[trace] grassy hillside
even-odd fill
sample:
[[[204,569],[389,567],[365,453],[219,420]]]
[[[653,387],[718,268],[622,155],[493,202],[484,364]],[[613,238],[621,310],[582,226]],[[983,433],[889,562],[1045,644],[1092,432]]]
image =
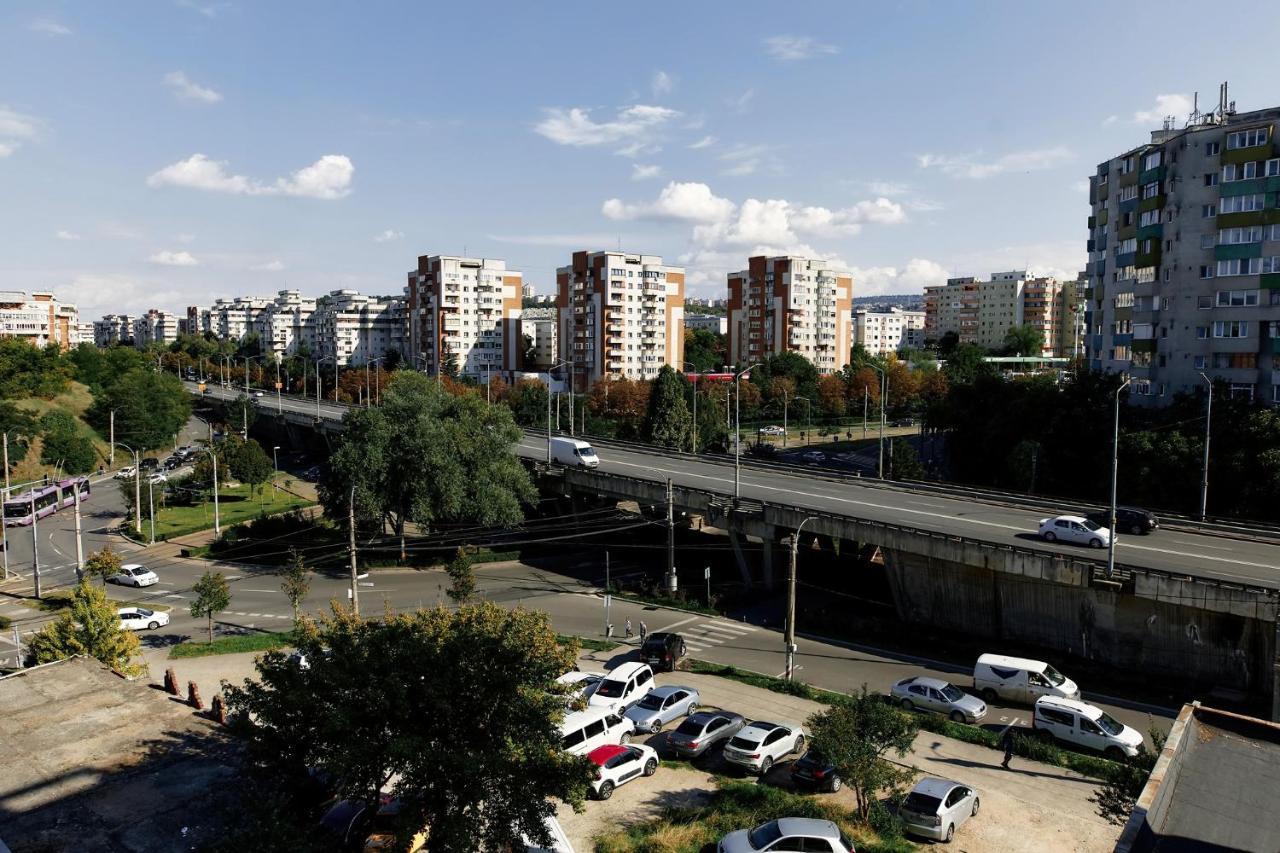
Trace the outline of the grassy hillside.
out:
[[[88,387],[76,382],[71,382],[67,391],[50,399],[31,397],[13,401],[18,408],[30,413],[37,419],[52,411],[63,411],[75,417],[82,432],[90,437],[104,464],[108,451],[108,444],[83,421],[84,415],[93,401]],[[33,441],[26,458],[15,467],[11,476],[14,483],[36,479],[49,472],[49,468],[40,462],[41,441],[38,437]]]

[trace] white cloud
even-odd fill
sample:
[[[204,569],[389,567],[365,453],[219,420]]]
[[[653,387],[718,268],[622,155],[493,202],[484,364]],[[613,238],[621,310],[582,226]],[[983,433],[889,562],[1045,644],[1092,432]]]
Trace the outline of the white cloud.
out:
[[[225,161],[215,161],[198,152],[187,159],[170,165],[151,175],[146,183],[153,188],[172,186],[215,192],[252,195],[282,195],[322,199],[337,199],[349,194],[354,167],[350,159],[344,155],[325,155],[314,163],[295,172],[287,178],[279,178],[272,184],[262,184],[245,176],[228,173]]]
[[[634,163],[632,167],[632,172],[631,179],[634,181],[646,180],[660,176],[662,171],[661,167],[657,165],[647,165]]]
[[[1076,239],[990,247],[948,258],[951,268],[964,271],[960,274],[984,277],[994,271],[1027,270],[1031,276],[1046,276],[1074,280],[1087,261],[1085,247]]]
[[[75,241],[81,239],[80,235],[66,230],[59,230],[56,232],[56,236],[59,240],[70,241]]]
[[[168,266],[188,267],[199,266],[199,261],[189,253],[185,251],[176,252],[166,250],[153,253],[148,259],[150,263]]]
[[[743,113],[747,112],[755,96],[755,89],[749,88],[740,95],[726,101],[727,105],[737,113]]]
[[[735,206],[730,200],[715,196],[707,184],[694,182],[683,183],[672,181],[665,186],[654,203],[626,205],[621,199],[613,198],[603,203],[602,213],[611,220],[647,219],[674,220],[707,223],[721,222],[731,216]]]
[[[1037,171],[1056,167],[1073,159],[1074,155],[1070,150],[1062,146],[1009,153],[994,160],[981,161],[970,155],[951,156],[926,153],[917,157],[918,165],[923,169],[937,168],[949,176],[979,180],[1005,173]]]
[[[10,143],[0,142],[0,159],[6,158],[12,155],[17,150],[18,146],[16,143]]]
[[[165,74],[164,82],[174,93],[179,99],[209,103],[218,103],[224,98],[221,94],[210,88],[202,86],[189,79],[184,72],[179,70]]]
[[[811,59],[818,56],[835,54],[839,51],[836,46],[820,42],[809,36],[779,35],[764,39],[766,53],[776,59],[783,61],[794,61]]]
[[[1113,125],[1119,121],[1119,116],[1113,114],[1108,116],[1103,120],[1102,125],[1107,126]]]
[[[231,4],[226,2],[206,3],[199,3],[194,0],[177,0],[177,5],[186,8],[193,10],[207,18],[212,19],[216,17],[222,10],[230,8]]]
[[[19,149],[22,142],[34,139],[38,134],[42,124],[40,120],[34,117],[17,112],[0,104],[0,159],[10,156]]]
[[[373,238],[375,242],[382,243],[398,240],[404,237],[403,232],[391,229],[387,229],[382,232]]]
[[[66,36],[71,34],[72,32],[68,27],[52,19],[46,18],[41,18],[33,21],[29,26],[29,30],[51,36]]]
[[[535,132],[558,144],[578,147],[623,144],[619,152],[627,156],[637,156],[647,150],[666,124],[682,115],[679,111],[655,105],[634,105],[619,111],[612,120],[597,122],[591,116],[590,110],[579,108],[564,109],[552,108],[546,110],[546,117],[534,127]]]
[[[611,245],[617,239],[617,235],[594,233],[577,234],[487,235],[488,239],[498,242],[520,245],[560,247],[572,247],[578,249]]]
[[[1158,94],[1155,99],[1155,104],[1151,109],[1135,111],[1133,115],[1133,122],[1141,124],[1152,124],[1161,123],[1167,116],[1172,116],[1180,120],[1184,119],[1193,111],[1193,100],[1190,96],[1183,94]]]
[[[279,272],[286,268],[284,263],[277,259],[263,263],[251,266],[250,270],[254,271],[271,272]]]
[[[944,284],[950,274],[944,266],[937,262],[928,259],[912,258],[903,267],[887,266],[864,268],[855,267],[851,270],[854,280],[854,296],[869,296],[902,293],[922,293],[925,286]]]
[[[654,99],[658,98],[671,92],[675,83],[675,78],[664,70],[659,70],[654,73],[651,82],[651,89]]]
[[[687,147],[695,150],[704,149],[713,145],[716,141],[716,137],[710,135],[706,135],[694,143]]]

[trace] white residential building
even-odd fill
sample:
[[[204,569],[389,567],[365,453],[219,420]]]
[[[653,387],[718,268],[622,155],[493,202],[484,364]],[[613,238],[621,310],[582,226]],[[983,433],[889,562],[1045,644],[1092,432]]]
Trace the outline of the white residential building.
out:
[[[403,356],[406,349],[406,306],[402,299],[367,296],[352,290],[336,290],[318,300],[314,314],[315,342],[314,354],[321,358],[335,358],[341,366],[358,366],[385,358],[392,350]]]
[[[0,337],[17,337],[37,346],[56,346],[65,350],[74,346],[73,338],[77,336],[79,321],[76,306],[59,302],[51,292],[43,291],[29,293],[20,291],[0,291]]]
[[[854,314],[854,342],[863,346],[869,354],[878,356],[909,349],[923,348],[924,342],[925,312],[892,308],[886,311],[875,311],[857,310]]]
[[[828,261],[790,256],[769,257],[758,256],[749,258],[748,270],[728,275],[728,313],[729,359],[732,364],[743,366],[785,352],[797,352],[815,365],[822,374],[841,370],[849,361],[852,348],[852,316],[853,280],[850,272],[834,268]]]
[[[167,345],[176,341],[179,333],[178,326],[178,318],[168,312],[156,309],[150,309],[147,313],[136,318],[133,322],[132,334],[134,345],[140,348],[155,343]]]
[[[554,366],[559,360],[558,333],[558,311],[554,308],[529,308],[522,311],[521,322],[522,337],[526,337],[532,342],[533,358],[533,367],[544,370]]]
[[[134,325],[135,317],[124,314],[105,314],[102,319],[93,322],[93,341],[97,347],[105,348],[121,343],[129,344],[133,343]]]
[[[521,272],[507,269],[505,262],[499,259],[425,255],[419,257],[417,269],[409,272],[407,286],[408,355],[429,374],[436,375],[452,362],[459,374],[485,381],[492,374],[505,375],[508,379],[521,369],[523,342],[521,332],[522,301],[524,289]]]
[[[728,330],[728,317],[721,315],[686,314],[685,319],[685,326],[686,330],[704,329],[719,335],[726,335]]]
[[[281,290],[267,308],[259,316],[257,329],[264,352],[270,352],[281,358],[302,353],[315,353],[317,348],[315,313],[317,309],[317,300],[312,297],[303,297],[298,290]]]
[[[239,341],[248,334],[260,330],[261,317],[273,302],[265,297],[249,296],[230,299],[217,299],[210,311],[211,332],[224,340]]]

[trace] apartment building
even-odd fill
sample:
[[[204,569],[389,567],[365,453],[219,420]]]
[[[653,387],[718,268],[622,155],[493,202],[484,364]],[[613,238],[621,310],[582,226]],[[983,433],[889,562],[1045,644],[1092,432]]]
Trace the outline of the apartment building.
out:
[[[95,342],[95,322],[83,321],[77,324],[76,330],[73,336],[72,345],[73,348],[82,344],[88,344],[93,345]]]
[[[484,381],[493,373],[511,378],[521,367],[523,344],[520,321],[524,285],[521,272],[507,269],[505,261],[494,259],[423,255],[419,257],[417,269],[408,273],[407,296],[408,349],[415,361],[431,374],[439,374],[451,363],[460,374]]]
[[[72,341],[78,336],[79,321],[76,306],[59,302],[52,292],[42,291],[28,293],[23,291],[0,291],[0,337],[14,337],[22,339],[36,346],[56,346],[66,351],[76,344]]]
[[[316,353],[317,345],[315,313],[317,309],[316,298],[302,296],[299,290],[280,290],[276,297],[258,317],[257,328],[263,350],[281,358],[302,353]]]
[[[721,315],[699,314],[687,314],[685,318],[685,328],[690,331],[699,329],[706,330],[718,335],[726,335],[728,331],[728,317]]]
[[[132,334],[134,345],[138,347],[145,347],[155,343],[167,345],[176,341],[179,333],[178,324],[178,317],[163,310],[151,309],[144,314],[134,319]]]
[[[1153,405],[1168,403],[1174,393],[1204,387],[1204,377],[1226,383],[1232,396],[1280,403],[1280,150],[1276,136],[1280,107],[1240,113],[1227,100],[1224,84],[1216,110],[1207,114],[1193,113],[1180,129],[1172,118],[1145,143],[1099,164],[1090,181],[1088,296],[1086,314],[1088,358],[1094,367],[1131,377],[1131,399]]]
[[[200,335],[215,332],[211,309],[195,306],[187,306],[184,318],[180,323],[181,334]]]
[[[262,314],[267,311],[273,301],[267,298],[256,296],[244,296],[231,299],[218,299],[210,309],[210,331],[224,340],[239,341],[249,334],[260,332]]]
[[[558,329],[558,309],[552,308],[524,308],[520,320],[522,337],[532,344],[533,362],[531,366],[539,370],[547,370],[559,362]]]
[[[333,358],[341,366],[360,366],[384,358],[394,350],[403,356],[407,347],[406,304],[399,298],[367,296],[353,290],[340,288],[319,299],[312,318],[315,340],[313,355],[321,359]]]
[[[1072,357],[1079,350],[1079,285],[1077,281],[1062,281],[1049,277],[1030,277],[1025,270],[995,272],[986,280],[964,277],[951,278],[943,285],[925,288],[924,338],[935,342],[950,333],[956,334],[960,342],[974,344],[989,350],[1004,348],[1007,332],[1015,326],[1030,325],[1040,330],[1044,341],[1042,351],[1036,354],[1047,357]]]
[[[104,348],[122,343],[127,344],[133,344],[134,325],[135,317],[125,314],[109,314],[100,319],[93,322],[93,341],[96,346]]]
[[[727,320],[730,363],[743,366],[783,352],[796,352],[806,357],[824,374],[840,370],[849,362],[853,342],[852,317],[853,280],[850,272],[834,268],[826,261],[789,256],[769,257],[757,256],[749,259],[748,269],[728,276]]]
[[[573,253],[571,265],[557,269],[558,340],[563,359],[571,359],[574,388],[583,392],[601,378],[653,379],[665,364],[681,370],[684,352],[685,270],[664,264],[660,256],[607,251]]]
[[[926,311],[910,311],[894,307],[883,311],[855,310],[854,315],[854,343],[862,345],[869,354],[878,356],[910,349],[921,349],[924,344]]]

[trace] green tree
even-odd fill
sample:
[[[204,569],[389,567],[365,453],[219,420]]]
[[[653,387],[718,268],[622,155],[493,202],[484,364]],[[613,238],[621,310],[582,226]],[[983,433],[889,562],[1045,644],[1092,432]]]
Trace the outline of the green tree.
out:
[[[898,480],[922,480],[926,474],[914,444],[906,438],[891,438],[890,469],[891,478]]]
[[[447,572],[451,580],[447,594],[455,603],[464,604],[471,600],[475,592],[476,582],[471,559],[464,546],[457,549],[455,556],[447,568]]]
[[[1005,334],[1004,343],[1004,350],[1008,355],[1021,356],[1039,356],[1043,351],[1045,341],[1043,332],[1039,327],[1028,324],[1011,326]]]
[[[726,336],[717,334],[708,329],[685,329],[685,359],[700,373],[720,371],[727,362],[727,351]]]
[[[90,437],[85,435],[78,421],[69,413],[62,411],[51,411],[41,418],[40,425],[42,437],[41,463],[52,466],[59,466],[68,474],[82,474],[95,469],[98,459],[97,452]]]
[[[972,384],[980,377],[991,377],[996,375],[997,371],[991,364],[985,362],[986,352],[979,346],[967,343],[956,346],[947,358],[943,368],[946,378],[950,384]]]
[[[580,806],[591,774],[589,763],[562,750],[559,726],[566,697],[554,680],[574,664],[574,652],[560,647],[546,615],[483,603],[450,610],[439,608],[367,620],[339,609],[317,627],[305,622],[297,646],[314,663],[304,670],[292,665],[282,651],[267,652],[258,660],[256,677],[239,686],[223,685],[228,703],[246,739],[252,765],[260,765],[271,778],[293,778],[316,766],[337,782],[340,796],[376,804],[384,786],[403,803],[401,844],[415,829],[430,826],[427,851],[522,849],[521,834],[548,846],[543,820],[554,811],[552,797]],[[281,813],[280,820],[294,820],[294,813]]]
[[[10,466],[15,466],[25,458],[29,449],[29,441],[37,432],[37,423],[31,415],[7,400],[0,400],[0,437],[0,443],[7,439],[8,445],[8,457]]]
[[[115,410],[115,434],[133,447],[143,451],[171,445],[174,436],[179,433],[189,418],[192,406],[190,396],[176,376],[144,368],[134,368],[113,381],[108,377],[108,384],[94,395],[94,402],[87,413],[89,421],[102,435],[106,435],[111,411]]]
[[[66,390],[74,367],[62,354],[57,346],[34,346],[23,340],[7,336],[0,338],[0,398],[13,398],[33,397],[50,398]]]
[[[880,792],[886,789],[895,789],[911,779],[912,771],[899,768],[883,759],[889,752],[900,758],[909,752],[920,724],[913,716],[885,703],[881,697],[871,693],[864,684],[860,691],[808,719],[812,748],[833,765],[843,782],[854,792],[860,818],[867,820]]]
[[[1124,825],[1132,813],[1137,800],[1146,784],[1168,737],[1163,731],[1153,725],[1148,733],[1154,747],[1153,751],[1143,751],[1130,758],[1126,758],[1115,766],[1109,776],[1090,799],[1097,807],[1098,814],[1113,824]]]
[[[32,637],[29,647],[37,663],[45,663],[63,659],[76,655],[87,655],[95,658],[123,675],[132,676],[140,673],[142,668],[135,660],[141,650],[139,640],[133,632],[123,628],[113,603],[108,600],[104,589],[90,585],[86,580],[82,580],[73,591],[70,606],[53,622],[48,624]]]
[[[224,419],[229,429],[241,434],[241,437],[247,439],[249,430],[253,427],[258,416],[258,411],[252,400],[246,395],[241,393],[232,401],[227,402],[224,407]]]
[[[947,331],[937,343],[939,354],[945,358],[950,356],[960,344],[959,334],[955,331]]]
[[[213,638],[213,621],[214,615],[226,609],[230,603],[230,591],[228,582],[221,572],[206,571],[192,587],[195,597],[191,603],[189,609],[192,618],[207,618],[208,641],[211,645]]]
[[[231,474],[235,479],[250,485],[253,491],[257,492],[260,486],[271,478],[273,471],[273,462],[257,441],[251,439],[236,445],[228,461]]]
[[[89,555],[85,560],[83,574],[83,579],[96,578],[101,578],[104,588],[107,578],[119,573],[123,564],[121,556],[107,544],[102,549]]]
[[[691,417],[688,404],[686,400],[689,384],[687,380],[668,365],[661,369],[652,384],[646,420],[646,433],[649,441],[662,447],[687,449],[691,425]]]
[[[299,620],[300,604],[309,592],[310,586],[309,572],[301,555],[291,546],[289,559],[282,570],[281,579],[281,590],[289,600],[293,613],[293,619],[296,626]]]
[[[523,379],[511,387],[505,401],[512,412],[515,422],[522,426],[530,427],[545,426],[548,400],[547,386],[541,381],[534,379]]]

